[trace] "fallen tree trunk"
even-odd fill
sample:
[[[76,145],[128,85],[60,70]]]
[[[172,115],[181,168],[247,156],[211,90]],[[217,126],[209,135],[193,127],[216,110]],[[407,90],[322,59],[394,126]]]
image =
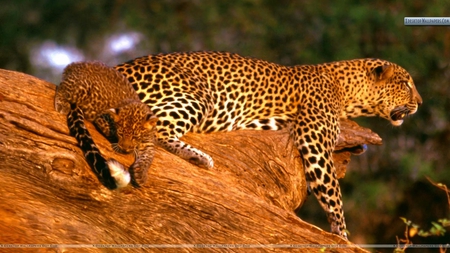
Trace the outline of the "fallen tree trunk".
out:
[[[79,247],[86,247],[83,252],[99,252],[110,244],[144,244],[145,250],[153,252],[231,252],[246,245],[256,251],[279,252],[291,250],[288,246],[299,247],[298,251],[308,251],[306,247],[321,248],[317,245],[351,244],[338,237],[302,221],[292,212],[306,199],[306,185],[298,152],[293,147],[287,131],[242,131],[204,135],[189,134],[183,139],[213,156],[215,167],[210,170],[201,169],[159,148],[151,168],[148,182],[140,189],[130,187],[120,190],[110,191],[100,184],[86,162],[74,138],[69,136],[65,117],[53,110],[53,100],[55,85],[21,73],[0,69],[0,183],[0,244],[59,244],[59,248],[79,253]],[[345,174],[345,166],[350,160],[350,148],[364,144],[381,144],[381,140],[376,134],[349,121],[343,121],[338,150],[333,155],[341,177]],[[108,141],[98,134],[92,125],[87,125],[94,139],[106,157],[114,156],[119,161],[129,166],[134,157],[114,154]],[[333,252],[366,252],[357,248],[335,248]],[[110,248],[107,252],[114,252],[118,249]],[[197,247],[210,247],[205,250]]]

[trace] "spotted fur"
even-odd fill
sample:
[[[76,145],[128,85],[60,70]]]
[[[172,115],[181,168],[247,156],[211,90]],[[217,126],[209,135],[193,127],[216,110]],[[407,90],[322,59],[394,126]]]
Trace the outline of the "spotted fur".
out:
[[[79,62],[70,64],[65,68],[62,80],[56,91],[55,100],[55,109],[59,112],[68,116],[68,124],[71,135],[75,137],[84,153],[87,161],[101,182],[109,189],[127,186],[132,177],[135,185],[144,183],[147,176],[147,171],[153,159],[154,149],[155,126],[157,119],[148,106],[141,102],[134,90],[125,78],[115,70],[99,62]],[[85,119],[94,123],[99,130],[113,143],[113,149],[118,152],[135,154],[136,159],[130,169],[131,177],[128,171],[124,169],[122,165],[113,159],[106,160],[101,155],[84,123]]]
[[[414,85],[412,78],[404,69],[394,63],[377,59],[363,59],[335,62],[317,65],[304,65],[289,67],[279,65],[261,60],[243,57],[236,54],[217,52],[193,52],[164,54],[145,56],[114,67],[125,76],[137,92],[140,99],[150,106],[159,119],[157,126],[157,142],[169,151],[203,168],[213,168],[213,159],[208,155],[178,139],[189,131],[200,133],[245,129],[276,130],[289,127],[295,144],[302,156],[306,176],[312,190],[327,214],[332,232],[346,237],[346,226],[342,206],[341,192],[332,159],[332,155],[339,132],[339,119],[362,116],[379,116],[388,120],[395,126],[401,125],[405,116],[415,113],[422,100]]]

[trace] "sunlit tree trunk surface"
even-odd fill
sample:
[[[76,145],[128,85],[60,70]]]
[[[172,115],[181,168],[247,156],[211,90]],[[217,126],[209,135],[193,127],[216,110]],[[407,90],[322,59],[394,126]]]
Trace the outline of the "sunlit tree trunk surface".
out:
[[[201,169],[159,148],[151,168],[148,182],[140,189],[130,187],[113,191],[108,190],[100,184],[86,162],[74,138],[69,136],[65,116],[58,114],[53,107],[55,85],[25,74],[0,69],[0,244],[61,244],[57,252],[115,252],[124,250],[89,247],[93,244],[146,244],[144,250],[151,252],[236,252],[238,247],[254,247],[247,251],[268,252],[292,251],[286,246],[305,247],[312,244],[315,249],[299,248],[298,251],[320,251],[316,244],[332,245],[349,243],[340,238],[303,221],[295,215],[294,210],[302,205],[307,196],[307,190],[299,154],[289,139],[289,131],[240,131],[207,135],[189,134],[183,137],[185,141],[205,151],[214,158],[215,166],[212,170]],[[342,121],[342,131],[334,157],[339,176],[343,178],[351,153],[347,149],[363,144],[381,144],[381,139],[372,131],[362,128],[350,121]],[[105,157],[113,157],[128,166],[133,162],[133,157],[113,153],[110,144],[89,124],[89,129]],[[335,248],[333,252],[367,252],[357,248]],[[75,244],[86,244],[83,249],[73,248]],[[56,250],[42,248],[40,252],[53,252]],[[325,213],[317,213],[322,216],[326,219]]]

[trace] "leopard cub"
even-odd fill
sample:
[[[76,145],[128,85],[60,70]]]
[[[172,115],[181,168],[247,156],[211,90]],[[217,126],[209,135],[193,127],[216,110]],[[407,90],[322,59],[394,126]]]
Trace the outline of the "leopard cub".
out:
[[[134,186],[138,186],[147,180],[147,171],[151,164],[154,156],[155,130],[157,119],[148,106],[140,101],[138,96],[128,81],[120,73],[100,62],[78,62],[68,65],[64,70],[62,80],[56,91],[55,100],[55,110],[68,116],[68,125],[71,135],[75,137],[84,153],[86,159],[100,181],[109,189],[124,187],[131,181]],[[111,141],[114,151],[122,153],[134,153],[135,161],[130,168],[131,175],[120,163],[113,159],[107,159],[103,158],[86,127],[84,121],[85,119],[93,123],[101,133]]]

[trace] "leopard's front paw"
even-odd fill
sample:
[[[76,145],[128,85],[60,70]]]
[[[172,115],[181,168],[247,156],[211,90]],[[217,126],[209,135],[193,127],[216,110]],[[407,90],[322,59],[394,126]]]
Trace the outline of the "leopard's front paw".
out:
[[[348,240],[348,238],[346,226],[344,218],[341,219],[343,220],[338,220],[335,215],[334,213],[329,213],[329,217],[328,219],[331,225],[331,232],[340,236],[347,240]]]
[[[337,223],[332,223],[331,226],[331,232],[340,236],[347,240],[348,240],[347,231],[346,229],[338,226]]]
[[[193,164],[202,168],[207,169],[212,169],[214,166],[214,162],[212,158],[208,155],[204,154],[205,155],[199,156],[191,157],[188,161]]]

